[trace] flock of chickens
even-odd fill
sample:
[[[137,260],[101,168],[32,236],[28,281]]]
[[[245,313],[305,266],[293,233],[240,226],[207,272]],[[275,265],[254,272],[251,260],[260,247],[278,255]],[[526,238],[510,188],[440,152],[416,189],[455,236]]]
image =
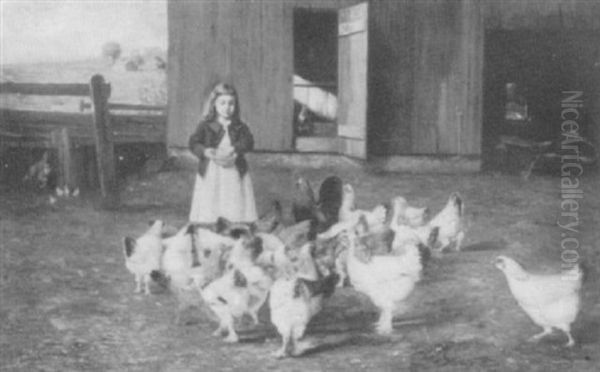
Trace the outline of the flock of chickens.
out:
[[[286,224],[281,204],[275,200],[270,210],[254,224],[234,223],[221,218],[212,226],[189,223],[175,233],[160,220],[153,222],[150,229],[136,239],[127,236],[123,241],[126,267],[135,276],[136,292],[150,293],[150,281],[166,281],[173,292],[181,294],[190,291],[198,291],[206,307],[218,318],[218,327],[213,334],[229,342],[237,342],[236,322],[248,315],[258,325],[258,310],[268,302],[271,320],[281,337],[283,346],[274,353],[278,357],[302,355],[301,340],[308,324],[338,287],[349,285],[369,298],[380,312],[376,327],[378,334],[392,333],[392,318],[398,312],[421,278],[423,268],[431,254],[450,249],[460,250],[465,233],[463,226],[464,203],[459,193],[452,193],[443,209],[430,219],[428,209],[412,206],[400,195],[367,211],[355,207],[356,196],[353,187],[334,175],[321,182],[317,198],[307,180],[300,177],[296,183],[297,192],[291,204],[292,224]],[[526,272],[514,259],[500,255],[494,263],[505,275],[512,293],[521,307],[544,331],[532,339],[538,339],[552,332],[553,327],[562,330],[568,335],[568,347],[574,344],[570,329],[580,307],[581,269],[577,266],[562,275],[536,275]]]

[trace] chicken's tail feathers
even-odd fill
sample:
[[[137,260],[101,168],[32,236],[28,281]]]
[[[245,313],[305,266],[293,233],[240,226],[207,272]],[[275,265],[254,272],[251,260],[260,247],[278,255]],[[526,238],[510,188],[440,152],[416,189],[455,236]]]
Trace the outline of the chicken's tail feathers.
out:
[[[562,272],[562,278],[565,280],[578,280],[582,282],[588,281],[589,273],[589,268],[582,262],[580,261],[575,264]]]
[[[150,274],[151,279],[162,287],[167,288],[169,287],[169,280],[167,276],[162,272],[158,270],[152,270]]]
[[[462,216],[463,214],[464,205],[463,200],[459,192],[454,192],[451,194],[451,198],[458,212],[459,216]]]
[[[279,215],[283,214],[283,210],[281,202],[279,200],[275,199],[276,200],[273,200],[271,204],[274,211]]]
[[[421,264],[424,268],[425,267],[431,258],[432,253],[431,252],[431,248],[423,243],[419,242],[417,246],[419,253]]]
[[[131,257],[135,251],[136,244],[136,240],[133,238],[129,237],[125,237],[124,239],[123,237],[123,245],[124,253],[127,258]]]
[[[438,226],[434,226],[429,233],[429,235],[427,241],[427,246],[433,248],[435,245],[438,239],[440,227]]]

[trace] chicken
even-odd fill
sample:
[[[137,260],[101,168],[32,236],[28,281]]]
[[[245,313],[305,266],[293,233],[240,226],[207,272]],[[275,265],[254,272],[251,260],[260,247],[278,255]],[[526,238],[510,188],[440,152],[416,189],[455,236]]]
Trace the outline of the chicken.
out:
[[[187,224],[174,235],[168,238],[163,239],[162,243],[164,251],[161,261],[161,271],[168,280],[172,290],[176,292],[189,289],[190,285],[190,272],[193,265],[193,228],[191,224]]]
[[[343,193],[343,181],[337,176],[329,176],[320,184],[319,191],[318,206],[324,220],[321,225],[320,230],[325,230],[334,224],[338,222],[338,216],[340,207],[342,203]]]
[[[282,207],[279,201],[275,200],[271,203],[271,208],[265,213],[259,217],[255,224],[257,231],[262,232],[270,233],[275,231],[282,224],[283,218],[283,214]]]
[[[201,290],[201,295],[205,302],[219,319],[219,326],[213,334],[217,336],[227,333],[225,342],[237,342],[239,338],[234,328],[234,321],[247,314],[252,317],[254,323],[258,324],[258,312],[266,300],[269,291],[273,281],[266,271],[255,262],[263,251],[262,239],[254,236],[245,235],[237,239],[231,251],[227,265],[227,271],[219,278],[213,281]]]
[[[355,230],[347,233],[348,254],[347,263],[347,268],[352,286],[358,291],[368,296],[373,303],[380,311],[380,315],[377,325],[377,332],[381,334],[389,334],[393,331],[392,322],[394,313],[402,308],[406,299],[412,292],[416,283],[420,280],[423,267],[419,246],[421,242],[417,240],[405,243],[403,255],[373,255],[360,239],[366,230],[366,220],[362,216]]]
[[[166,280],[179,301],[177,314],[175,322],[179,324],[182,310],[189,304],[190,296],[194,290],[200,291],[210,283],[222,275],[225,269],[225,262],[234,243],[234,240],[193,224],[187,224],[174,235],[162,240],[164,251],[161,261],[161,274]],[[162,279],[155,271],[155,280]]]
[[[318,237],[321,239],[328,239],[337,235],[341,232],[355,226],[361,216],[365,216],[367,223],[371,231],[383,227],[386,221],[387,213],[387,209],[385,205],[377,205],[374,209],[369,211],[355,208],[355,200],[356,198],[354,188],[349,184],[344,184],[342,190],[342,195],[341,204],[339,208],[337,222],[330,227],[327,231],[320,233]]]
[[[282,241],[282,242],[288,246],[301,246],[306,242],[314,240],[316,235],[315,226],[311,221],[307,220],[300,222],[293,225],[284,227],[275,233]]]
[[[352,229],[358,222],[360,218],[364,218],[368,229],[370,233],[369,238],[372,244],[377,244],[381,249],[381,245],[390,240],[390,231],[386,226],[387,208],[383,205],[379,205],[370,211],[351,209],[353,204],[348,201],[353,200],[354,196],[348,197],[348,195],[353,195],[354,191],[350,185],[344,185],[345,194],[344,201],[340,210],[340,218],[338,222],[332,226],[326,231],[318,235],[319,240],[325,240],[333,239],[341,233]],[[338,246],[336,252],[336,256],[335,260],[336,270],[339,275],[339,280],[338,287],[342,287],[346,284],[347,277],[346,262],[348,253],[343,246]],[[384,249],[386,254],[389,250],[389,246]]]
[[[304,334],[308,323],[321,310],[323,299],[329,297],[333,294],[335,285],[338,280],[336,273],[321,274],[315,262],[315,246],[308,242],[300,250],[298,260],[298,270],[294,275],[278,278],[271,288],[269,303],[271,314],[271,321],[275,326],[282,339],[282,347],[273,355],[279,358],[290,355],[296,356],[302,353],[297,344]]]
[[[423,226],[429,213],[429,209],[426,207],[417,208],[410,205],[405,198],[401,196],[398,196],[392,199],[392,214],[390,223],[390,227],[401,225],[405,225],[413,227]]]
[[[392,242],[390,248],[391,252],[400,253],[405,245],[416,240],[428,247],[428,251],[434,247],[439,231],[439,227],[434,227],[424,223],[429,212],[427,207],[419,208],[410,206],[404,197],[398,196],[392,200],[392,215],[389,227],[393,232]]]
[[[148,296],[150,293],[149,285],[152,279],[151,273],[160,269],[161,263],[161,258],[163,251],[161,236],[164,223],[160,220],[156,220],[146,232],[138,238],[125,237],[123,240],[123,247],[124,251],[126,268],[134,275],[136,284],[135,291],[137,293],[143,292]]]
[[[318,234],[318,239],[329,239],[338,235],[342,232],[350,229],[357,224],[360,218],[364,217],[368,227],[369,231],[380,231],[385,229],[385,225],[387,213],[386,207],[383,205],[378,205],[369,211],[365,210],[354,210],[347,214],[343,220],[341,219],[326,231]]]
[[[201,289],[208,284],[222,275],[225,269],[225,265],[232,249],[236,241],[232,237],[222,235],[196,225],[191,225],[192,241],[192,257],[190,277],[193,283],[197,288]]]
[[[29,182],[33,185],[40,189],[44,189],[47,187],[48,183],[49,176],[52,170],[51,169],[48,158],[48,151],[45,151],[40,159],[29,167],[28,170],[23,179],[24,182]]]
[[[462,218],[464,213],[464,204],[459,192],[453,192],[450,196],[446,205],[440,212],[427,223],[430,228],[439,227],[438,244],[437,250],[441,252],[452,246],[459,252],[461,249],[461,245],[465,235],[464,231]]]
[[[575,343],[571,333],[571,325],[575,320],[579,311],[581,302],[580,295],[583,273],[580,266],[578,265],[560,274],[547,275],[532,274],[528,272],[515,260],[506,256],[498,256],[495,261],[495,266],[503,272],[509,285],[509,289],[519,305],[536,324],[543,328],[542,332],[531,337],[529,341],[537,341],[551,333],[554,327],[565,332],[568,338],[567,347],[572,347]]]
[[[317,202],[315,198],[314,192],[308,180],[300,176],[295,183],[296,191],[293,197],[292,204],[292,215],[295,222],[299,222],[307,220],[312,220],[316,218],[317,208]]]

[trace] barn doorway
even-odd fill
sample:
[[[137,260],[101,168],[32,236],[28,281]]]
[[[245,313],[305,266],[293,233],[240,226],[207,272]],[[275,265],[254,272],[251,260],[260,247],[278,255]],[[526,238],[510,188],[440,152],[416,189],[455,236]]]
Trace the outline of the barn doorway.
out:
[[[507,154],[501,143],[505,140],[515,141],[524,140],[521,144],[557,140],[561,135],[561,102],[565,97],[565,91],[582,91],[585,102],[578,121],[581,135],[590,139],[597,135],[592,116],[593,106],[600,92],[597,79],[599,50],[597,33],[575,32],[563,30],[552,31],[520,30],[490,30],[485,35],[482,153],[483,168],[489,170],[522,170],[531,160],[532,153],[530,149],[517,147]]]
[[[296,150],[306,152],[332,152],[336,151],[338,90],[338,41],[337,37],[338,23],[338,12],[334,9],[295,8],[293,16],[294,62],[293,90],[294,110],[293,116],[294,140]]]

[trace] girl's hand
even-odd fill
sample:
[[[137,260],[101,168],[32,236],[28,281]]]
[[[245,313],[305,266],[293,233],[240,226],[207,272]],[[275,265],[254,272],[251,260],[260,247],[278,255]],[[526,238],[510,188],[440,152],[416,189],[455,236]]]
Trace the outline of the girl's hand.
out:
[[[216,164],[221,166],[227,168],[233,167],[235,165],[235,161],[238,155],[234,152],[231,153],[223,156],[217,156],[214,160]]]
[[[204,152],[204,156],[208,158],[209,159],[213,159],[213,161],[216,157],[216,149],[212,148],[206,148]]]

